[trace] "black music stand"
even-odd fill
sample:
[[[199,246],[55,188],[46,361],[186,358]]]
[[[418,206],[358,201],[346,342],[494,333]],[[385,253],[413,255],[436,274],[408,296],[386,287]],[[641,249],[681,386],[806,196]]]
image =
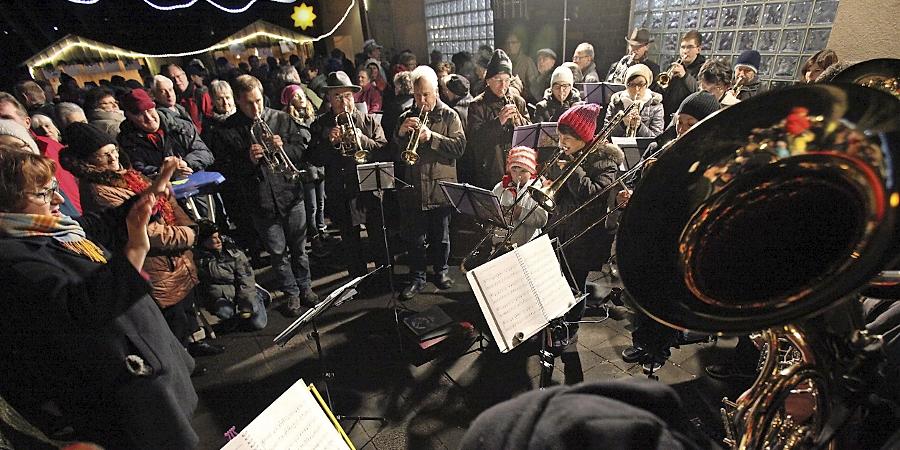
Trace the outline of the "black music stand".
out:
[[[532,149],[547,148],[556,148],[558,141],[557,122],[541,122],[532,124],[516,127],[513,134],[512,142],[512,146],[525,146]]]
[[[604,110],[609,103],[611,96],[615,93],[625,89],[625,85],[621,84],[604,82],[598,83],[575,83],[574,87],[578,89],[581,93],[581,99],[587,103],[592,103],[600,105]]]
[[[354,279],[331,292],[326,298],[304,313],[273,339],[273,343],[283,347],[298,334],[304,325],[312,324],[312,331],[309,335],[314,340],[321,369],[322,382],[329,408],[334,412],[334,406],[330,394],[328,379],[334,377],[333,373],[329,371],[327,365],[316,324],[316,319],[332,306],[337,307],[350,300],[357,294],[356,288],[362,281],[386,267],[381,266],[365,275]],[[335,413],[336,420],[352,420],[355,424],[361,421],[378,421],[383,424],[387,424],[387,419],[379,416],[347,416]]]
[[[396,296],[393,278],[394,274],[394,268],[392,255],[390,249],[385,220],[383,205],[384,191],[398,189],[397,184],[401,184],[400,188],[410,187],[410,185],[397,178],[394,174],[394,163],[388,162],[374,162],[376,163],[362,164],[357,166],[357,172],[360,192],[373,192],[378,199],[384,250],[389,272],[389,283],[392,298]]]
[[[462,214],[471,216],[483,226],[487,224],[508,229],[509,225],[506,221],[498,197],[491,191],[465,183],[456,183],[444,181],[438,181],[441,189],[456,211]]]

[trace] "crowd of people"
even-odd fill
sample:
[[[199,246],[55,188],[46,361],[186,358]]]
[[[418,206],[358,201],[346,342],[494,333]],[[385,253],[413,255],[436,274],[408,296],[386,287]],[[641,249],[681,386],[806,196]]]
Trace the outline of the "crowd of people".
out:
[[[624,39],[629,52],[602,76],[592,44],[580,43],[567,63],[549,48],[536,51],[536,61],[523,52],[520,37],[510,34],[501,48],[455,53],[449,61],[433,51],[430,65],[418,65],[414,53],[404,50],[388,61],[382,47],[370,39],[352,62],[337,48],[327,56],[250,59],[235,66],[221,57],[211,71],[199,60],[166,65],[141,80],[114,79],[84,87],[65,75],[57,92],[43,80],[24,80],[0,95],[0,279],[24,304],[2,316],[0,323],[11,342],[3,348],[5,366],[18,368],[3,389],[4,397],[43,430],[70,429],[67,437],[95,442],[110,448],[190,448],[198,442],[189,420],[197,399],[188,376],[203,372],[191,357],[219,354],[224,348],[198,336],[197,305],[222,319],[255,329],[265,328],[270,294],[256,283],[251,262],[264,249],[276,278],[272,287],[283,294],[284,314],[294,318],[318,301],[309,268],[328,254],[329,226],[338,231],[345,269],[354,277],[366,274],[368,263],[388,264],[376,194],[360,191],[357,165],[377,161],[396,162],[398,176],[413,187],[396,195],[396,204],[403,215],[411,275],[399,298],[412,300],[431,281],[440,290],[450,289],[451,206],[438,183],[463,181],[496,192],[504,206],[516,205],[513,222],[528,221],[510,240],[520,245],[615,182],[625,160],[622,150],[609,143],[592,153],[560,190],[553,215],[539,209],[526,190],[546,163],[536,148],[512,147],[513,128],[533,122],[556,122],[563,159],[577,159],[618,112],[636,104],[611,134],[654,138],[658,148],[721,108],[759,93],[760,53],[746,50],[734,65],[701,55],[700,33],[692,30],[680,39],[680,60],[665,70],[669,83],[657,83],[661,67],[646,58],[651,34],[639,28]],[[595,227],[589,234],[579,232],[603,214],[612,200],[627,201],[628,189],[580,210],[553,234],[561,239],[578,238],[565,249],[574,288],[584,291],[587,275],[609,259],[615,227]],[[565,316],[572,325],[553,335],[553,347],[565,364],[567,384],[583,380],[577,349],[577,324],[586,309],[583,301]],[[622,356],[628,361],[661,364],[673,340],[655,323],[636,329],[634,346]],[[167,184],[203,172],[220,172],[225,178],[212,202],[177,199]],[[605,105],[584,102],[575,83],[617,81],[625,86]],[[825,50],[808,60],[801,77],[806,83],[822,79],[838,58]],[[364,294],[384,294],[388,280],[382,275],[361,288]],[[539,184],[558,178],[564,169],[553,163]]]

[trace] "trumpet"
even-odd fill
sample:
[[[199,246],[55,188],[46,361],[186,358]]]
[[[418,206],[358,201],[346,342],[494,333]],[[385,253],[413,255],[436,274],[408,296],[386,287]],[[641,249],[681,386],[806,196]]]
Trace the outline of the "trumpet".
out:
[[[301,171],[297,169],[284,150],[283,146],[275,145],[274,140],[274,134],[270,127],[263,119],[261,113],[253,119],[250,129],[251,139],[253,143],[261,145],[264,150],[263,155],[263,159],[272,172],[288,175],[292,181],[297,181],[301,175]]]
[[[631,112],[638,104],[634,103],[616,114],[613,118],[593,140],[576,160],[567,166],[565,170],[550,186],[544,187],[540,187],[528,186],[528,191],[538,205],[549,212],[553,212],[556,208],[555,196],[567,180],[588,157],[606,143],[612,131],[621,123],[625,116]]]
[[[369,157],[369,151],[362,148],[361,142],[353,116],[349,109],[346,109],[336,116],[336,123],[340,131],[341,138],[337,144],[335,144],[335,148],[340,151],[341,155],[347,157],[353,157],[357,164],[365,164]]]
[[[735,99],[737,99],[741,89],[746,83],[746,81],[744,77],[737,76],[735,84],[734,85],[729,91]]]
[[[675,62],[672,63],[667,71],[659,74],[656,80],[658,86],[666,90],[673,76],[673,72],[674,66],[682,64],[682,58],[678,58]]]
[[[630,120],[626,127],[626,137],[635,137],[638,130],[640,126],[640,121],[637,126],[632,126]],[[646,102],[638,102],[637,105],[637,115],[639,116]]]
[[[424,106],[422,106],[418,119],[419,119],[419,125],[411,132],[409,137],[410,139],[405,151],[401,155],[402,159],[409,165],[414,165],[419,158],[417,150],[421,133],[428,123],[428,116],[429,110],[426,110]]]
[[[518,108],[511,96],[507,93],[504,97],[505,105],[511,105],[516,107],[516,114],[512,117],[510,122],[511,122],[513,128],[528,124],[527,123],[526,120],[518,110]]]

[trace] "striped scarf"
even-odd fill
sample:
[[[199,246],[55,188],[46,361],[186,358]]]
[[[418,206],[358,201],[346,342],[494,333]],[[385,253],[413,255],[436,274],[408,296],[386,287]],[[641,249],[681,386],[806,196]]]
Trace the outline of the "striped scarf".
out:
[[[79,223],[67,216],[55,217],[57,216],[14,213],[0,213],[0,236],[17,238],[43,236],[51,237],[68,250],[74,253],[85,257],[96,263],[105,264],[107,260],[102,249],[87,238],[83,229]]]

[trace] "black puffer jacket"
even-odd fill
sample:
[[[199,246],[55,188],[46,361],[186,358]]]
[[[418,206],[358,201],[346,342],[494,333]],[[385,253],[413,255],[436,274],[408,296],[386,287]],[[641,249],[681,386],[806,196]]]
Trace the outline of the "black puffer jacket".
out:
[[[577,88],[572,88],[570,93],[564,101],[560,102],[552,95],[552,88],[546,88],[543,99],[536,104],[534,115],[534,122],[557,122],[561,114],[576,104],[581,102],[580,96],[580,92]]]
[[[201,139],[192,123],[174,117],[163,109],[157,109],[159,116],[162,133],[158,145],[153,143],[146,132],[136,127],[132,122],[127,120],[121,124],[118,139],[119,146],[126,152],[129,157],[134,169],[151,178],[157,174],[164,158],[170,156],[177,156],[183,159],[194,172],[201,171],[214,162],[213,154]]]
[[[465,181],[485,189],[492,189],[495,184],[501,180],[506,171],[505,166],[507,153],[512,145],[513,127],[509,124],[501,124],[498,118],[499,112],[506,104],[504,98],[497,97],[489,88],[473,100],[469,106],[468,115],[468,121],[466,133],[468,144],[464,161]],[[526,122],[531,123],[524,99],[517,95],[512,95],[511,99]]]

